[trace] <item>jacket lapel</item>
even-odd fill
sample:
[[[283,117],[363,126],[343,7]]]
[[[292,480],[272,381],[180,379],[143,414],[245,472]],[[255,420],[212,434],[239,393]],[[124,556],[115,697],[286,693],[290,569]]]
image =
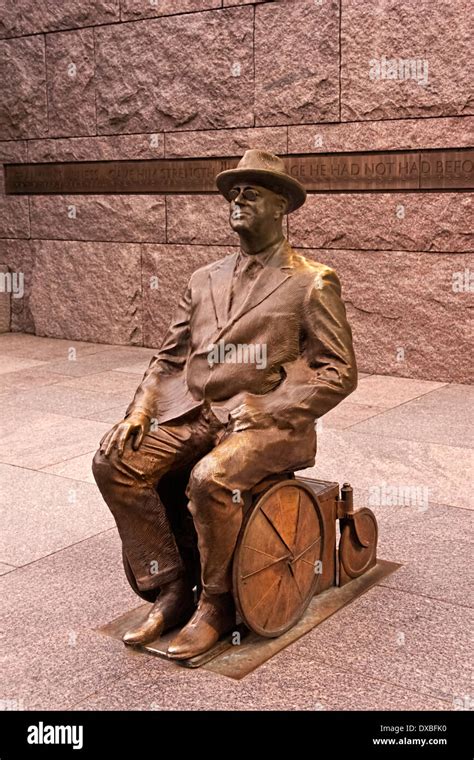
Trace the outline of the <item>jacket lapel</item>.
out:
[[[218,327],[221,328],[227,323],[230,300],[233,275],[238,256],[237,252],[223,260],[221,266],[210,271],[209,275],[210,279],[211,293]]]
[[[291,262],[292,251],[286,240],[284,245],[276,252],[275,258],[272,258],[272,266],[264,266],[254,282],[243,304],[233,317],[229,320],[229,308],[233,275],[239,253],[234,254],[224,261],[222,266],[210,272],[211,288],[219,331],[216,341],[223,332],[250,310],[259,304],[278,288],[291,276],[293,267]]]
[[[244,302],[241,307],[236,313],[229,324],[233,323],[239,319],[250,310],[259,304],[278,288],[287,279],[291,276],[287,271],[283,271],[279,268],[268,267],[264,267],[258,275],[253,284]]]

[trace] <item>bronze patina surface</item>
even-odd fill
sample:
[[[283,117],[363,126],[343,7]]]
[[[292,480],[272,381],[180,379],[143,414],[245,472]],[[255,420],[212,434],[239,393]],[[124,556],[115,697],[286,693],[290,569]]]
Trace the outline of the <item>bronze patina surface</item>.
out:
[[[225,168],[216,178],[217,187],[229,203],[229,222],[240,239],[240,250],[193,273],[162,344],[152,360],[123,418],[103,438],[93,464],[94,477],[115,519],[122,540],[124,565],[128,580],[138,595],[154,604],[144,620],[137,621],[122,636],[128,645],[145,646],[174,628],[178,631],[167,646],[167,657],[186,661],[207,654],[220,638],[236,627],[236,608],[249,629],[263,637],[279,636],[298,622],[314,595],[337,585],[335,521],[340,518],[344,541],[341,545],[341,582],[349,584],[376,564],[376,522],[370,510],[353,511],[351,486],[338,486],[294,479],[294,472],[314,465],[316,450],[315,421],[349,395],[357,385],[356,361],[338,277],[330,267],[307,259],[292,249],[283,234],[282,219],[305,203],[306,189],[278,157],[260,150],[248,150],[235,168]]]

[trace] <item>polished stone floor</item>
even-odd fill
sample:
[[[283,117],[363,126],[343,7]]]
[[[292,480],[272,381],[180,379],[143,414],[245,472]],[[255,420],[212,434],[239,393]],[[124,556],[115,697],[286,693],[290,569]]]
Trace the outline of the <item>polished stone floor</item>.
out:
[[[87,344],[18,334],[0,335],[0,480],[1,484],[0,583],[2,618],[0,709],[273,710],[472,709],[474,701],[471,677],[472,596],[469,583],[469,544],[472,501],[474,391],[473,387],[384,376],[362,375],[357,391],[319,423],[317,465],[304,472],[325,480],[348,481],[355,487],[356,505],[371,505],[379,521],[379,557],[402,563],[402,568],[239,682],[204,670],[193,671],[128,650],[118,641],[99,635],[96,629],[140,603],[130,590],[122,573],[119,541],[113,521],[96,488],[89,467],[100,437],[121,417],[153,353],[151,349]]]

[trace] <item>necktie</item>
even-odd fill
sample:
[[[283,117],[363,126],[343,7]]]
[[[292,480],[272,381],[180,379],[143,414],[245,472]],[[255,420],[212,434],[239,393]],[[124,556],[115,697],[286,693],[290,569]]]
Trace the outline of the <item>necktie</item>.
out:
[[[232,291],[230,309],[230,315],[234,315],[244,302],[250,290],[251,285],[261,268],[260,263],[252,256],[248,256],[239,270],[234,276],[232,286]]]

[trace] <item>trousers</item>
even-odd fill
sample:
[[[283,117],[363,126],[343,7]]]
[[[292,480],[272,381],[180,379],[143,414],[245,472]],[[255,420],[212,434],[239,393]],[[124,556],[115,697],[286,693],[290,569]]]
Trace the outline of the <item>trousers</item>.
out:
[[[194,521],[200,558],[202,589],[209,594],[225,593],[232,590],[232,559],[243,517],[243,494],[269,475],[312,466],[316,450],[316,436],[313,425],[306,430],[302,447],[301,431],[276,428],[233,430],[232,423],[222,423],[206,404],[177,421],[167,422],[148,432],[136,452],[128,440],[121,458],[115,447],[107,458],[99,450],[93,458],[93,474],[101,493],[115,520],[129,564],[134,574],[138,588],[143,591],[155,589],[184,575],[185,567],[167,511],[157,492],[157,486],[164,475],[187,466],[192,467],[186,489],[189,510]]]

